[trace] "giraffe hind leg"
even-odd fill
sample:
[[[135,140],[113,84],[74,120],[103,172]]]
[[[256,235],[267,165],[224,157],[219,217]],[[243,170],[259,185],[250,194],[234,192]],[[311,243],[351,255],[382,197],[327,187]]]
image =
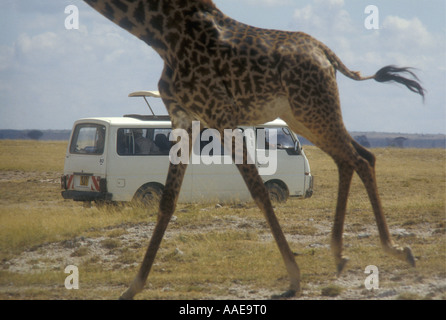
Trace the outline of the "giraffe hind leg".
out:
[[[269,194],[260,176],[256,166],[253,164],[248,164],[248,156],[246,143],[238,144],[233,141],[232,146],[232,157],[242,177],[246,184],[253,199],[256,203],[263,213],[266,219],[275,240],[283,259],[289,276],[290,284],[289,290],[280,295],[271,297],[274,298],[283,298],[295,296],[297,294],[299,295],[301,290],[300,281],[301,281],[299,268],[295,260],[294,256],[284,235],[271,203]],[[242,154],[243,163],[237,163],[236,159]]]
[[[384,251],[392,255],[401,260],[408,262],[411,266],[415,267],[415,260],[410,247],[402,248],[394,244],[391,238],[383,212],[377,188],[375,172],[375,158],[372,153],[361,146],[352,139],[352,144],[359,156],[355,164],[355,170],[361,179],[367,191],[373,210],[379,233],[381,243]]]
[[[334,256],[337,270],[337,275],[339,276],[343,270],[346,264],[349,260],[348,257],[344,256],[342,252],[343,248],[343,229],[347,203],[351,182],[354,170],[352,166],[347,163],[343,162],[338,164],[339,181],[337,205],[336,208],[335,215],[332,232],[331,247],[332,252]]]
[[[402,248],[394,244],[391,238],[383,212],[377,189],[375,173],[375,159],[374,155],[350,138],[353,147],[351,161],[337,161],[339,176],[339,181],[338,198],[332,232],[331,248],[334,256],[337,269],[337,275],[340,275],[349,259],[343,255],[342,250],[343,243],[342,239],[344,220],[349,191],[353,172],[356,171],[363,183],[368,193],[375,217],[383,250],[401,260],[407,261],[411,266],[415,266],[415,260],[409,247]]]
[[[293,254],[284,235],[278,220],[274,212],[268,192],[255,166],[251,164],[236,164],[255,202],[264,214],[280,252],[286,267],[290,281],[290,286],[288,291],[278,296],[273,296],[273,298],[284,297],[290,297],[300,293],[300,271]]]

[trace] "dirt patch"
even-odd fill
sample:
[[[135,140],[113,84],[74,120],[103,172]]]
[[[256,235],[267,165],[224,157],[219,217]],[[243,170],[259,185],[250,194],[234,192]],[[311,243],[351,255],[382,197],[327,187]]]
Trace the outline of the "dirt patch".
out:
[[[79,236],[68,240],[39,244],[12,257],[9,255],[0,262],[0,275],[28,276],[54,270],[63,275],[63,269],[69,265],[93,265],[105,272],[117,270],[135,274],[154,227],[154,222],[146,223],[129,223],[87,232],[88,236]],[[359,268],[352,263],[339,278],[334,277],[334,264],[316,281],[308,280],[308,274],[312,272],[311,268],[303,268],[302,296],[297,299],[377,299],[381,300],[396,299],[446,299],[446,265],[442,264],[443,270],[436,269],[432,273],[412,271],[407,268],[390,268],[383,265],[379,272],[379,288],[370,290],[365,287],[366,276],[363,265]],[[239,231],[253,232],[261,243],[273,243],[272,236],[258,209],[253,206],[230,208],[234,212],[229,214],[226,206],[211,206],[201,208],[199,212],[212,212],[212,217],[204,223],[197,222],[187,223],[174,216],[165,236],[164,240],[174,240],[182,236]],[[332,223],[333,207],[325,209],[315,209],[305,210],[305,215],[297,213],[293,218],[298,219],[300,223],[290,226],[283,224],[284,232],[297,257],[298,264],[303,257],[323,251],[328,254]],[[3,186],[14,184],[21,190],[21,194],[13,189],[8,193],[4,192],[0,204],[23,203],[23,190],[27,190],[28,206],[43,205],[60,205],[59,176],[53,172],[28,172],[12,171],[0,171],[0,182]],[[444,252],[445,234],[444,215],[438,219],[421,219],[422,213],[416,213],[390,229],[391,234],[398,243],[412,242],[421,245],[425,243],[440,243]],[[236,280],[224,285],[217,282],[199,283],[206,299],[268,299],[279,292],[274,290],[248,284],[244,282]],[[358,242],[361,249],[373,246],[373,250],[380,251],[375,223],[364,223],[360,222],[346,224],[344,239],[347,256]],[[38,290],[51,292],[51,288],[48,282],[38,283],[26,283],[18,287],[5,280],[0,288],[0,297],[32,299],[34,297],[23,292]],[[97,286],[100,290],[107,291],[121,292],[127,287],[127,282],[117,289],[115,283],[108,287],[103,284]],[[173,248],[169,254],[188,259],[187,255],[179,248]],[[175,293],[176,289],[167,282],[161,290],[169,298],[169,292]],[[258,214],[257,218],[245,217],[244,212],[254,209]],[[417,260],[426,261],[424,252],[414,250]],[[311,210],[322,212],[317,218],[307,213]],[[286,207],[278,212],[297,211],[294,207]],[[179,217],[189,209],[181,207],[177,213]],[[71,298],[63,294],[53,297],[57,299]],[[279,257],[276,264],[282,268],[283,264]],[[220,215],[218,210],[226,210],[226,214]],[[79,210],[95,210],[83,208],[79,205]],[[210,295],[203,292],[219,292]],[[65,290],[61,281],[61,290]],[[80,292],[78,298],[84,298]]]
[[[13,183],[22,182],[37,182],[41,183],[60,184],[60,174],[52,172],[36,172],[38,171],[33,172],[17,171],[10,170],[8,171],[0,171],[0,183],[3,182]]]
[[[50,270],[60,270],[61,266],[74,265],[81,265],[87,262],[93,262],[100,266],[103,271],[122,269],[133,269],[138,266],[141,258],[126,261],[122,259],[122,249],[125,248],[127,255],[139,252],[147,246],[152,231],[155,223],[142,223],[133,225],[122,225],[101,230],[109,236],[90,237],[79,237],[66,241],[44,244],[26,251],[11,259],[2,263],[2,270],[22,274],[30,274]],[[446,295],[446,278],[436,275],[429,277],[422,277],[399,270],[395,270],[380,276],[380,281],[386,284],[378,289],[367,290],[364,284],[367,274],[362,270],[352,270],[348,268],[341,277],[327,276],[326,280],[315,283],[305,281],[300,299],[377,299],[381,300],[396,299],[444,299]],[[213,231],[218,233],[236,229],[265,228],[260,240],[267,242],[273,241],[268,229],[258,221],[252,221],[236,216],[220,219],[219,223],[211,224],[204,228],[197,229],[192,227],[175,228],[175,215],[164,239],[172,239],[180,235],[194,234]],[[255,288],[235,282],[229,287],[224,288],[224,294],[212,298],[218,299],[269,299],[276,293],[271,290]],[[318,232],[312,236],[298,235],[289,235],[288,240],[304,250],[308,250],[312,248],[329,248],[327,241],[331,224],[328,223],[324,226],[318,226]],[[392,231],[395,237],[423,237],[435,231],[426,230],[421,228],[414,232],[400,228]],[[371,230],[366,230],[360,234],[345,234],[346,242],[353,237],[358,239],[371,236],[375,231]],[[176,249],[174,254],[183,255],[180,249]],[[167,292],[172,289],[167,285],[163,290]],[[206,284],[215,288],[218,284]]]

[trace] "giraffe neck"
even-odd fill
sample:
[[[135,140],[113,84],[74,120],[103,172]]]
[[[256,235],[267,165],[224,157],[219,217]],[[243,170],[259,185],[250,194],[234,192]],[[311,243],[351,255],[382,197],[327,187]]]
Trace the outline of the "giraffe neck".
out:
[[[166,61],[170,61],[175,57],[181,43],[193,30],[194,21],[203,20],[203,16],[213,11],[217,12],[218,10],[211,0],[120,0],[83,0],[89,5],[113,22],[128,31],[148,44]]]

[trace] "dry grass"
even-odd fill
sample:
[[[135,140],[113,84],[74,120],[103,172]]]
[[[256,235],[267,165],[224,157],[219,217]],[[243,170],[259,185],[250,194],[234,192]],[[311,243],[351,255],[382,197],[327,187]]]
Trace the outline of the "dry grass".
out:
[[[10,140],[1,140],[0,145],[0,171],[7,171],[9,170],[30,172],[34,171],[43,172],[60,172],[63,168],[65,153],[67,146],[67,142],[44,141],[22,140],[24,141]]]
[[[58,178],[62,172],[66,142],[0,141],[0,262],[0,299],[116,299],[131,281],[143,256],[156,217],[138,207],[83,208],[81,204],[61,199]],[[380,293],[371,293],[363,288],[365,266],[373,264],[379,266],[381,293],[383,297],[406,299],[445,298],[446,291],[445,220],[445,150],[376,149],[378,183],[389,226],[398,244],[411,245],[417,259],[417,268],[413,269],[383,253],[379,246],[376,227],[367,196],[358,178],[354,177],[349,203],[345,231],[345,252],[351,258],[344,276],[335,281],[335,268],[329,248],[329,240],[337,189],[337,172],[334,163],[318,149],[307,146],[306,150],[315,180],[315,192],[312,198],[304,200],[292,199],[285,204],[276,205],[276,211],[302,272],[304,298],[380,298]],[[285,289],[288,284],[286,272],[277,249],[262,215],[254,204],[248,203],[241,206],[224,206],[220,208],[199,204],[179,205],[162,244],[146,288],[138,298],[150,299],[241,298],[266,298]],[[80,275],[80,290],[66,290],[64,286],[64,267],[69,264],[77,264]],[[444,283],[427,292],[416,291],[417,285],[429,286],[433,281]],[[394,286],[406,288],[392,294]]]

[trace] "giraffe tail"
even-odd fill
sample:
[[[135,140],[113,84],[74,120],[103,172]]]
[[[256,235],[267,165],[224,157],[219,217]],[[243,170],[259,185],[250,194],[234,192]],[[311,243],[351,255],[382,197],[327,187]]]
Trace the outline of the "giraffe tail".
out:
[[[410,90],[421,95],[424,100],[425,94],[425,89],[421,86],[419,78],[417,77],[415,73],[410,70],[413,68],[405,67],[398,67],[391,65],[382,68],[372,77],[378,82],[384,82],[393,81],[404,85]],[[400,75],[401,73],[411,75],[412,79],[404,77]]]
[[[375,75],[365,77],[361,76],[360,72],[356,71],[352,71],[346,67],[338,57],[329,49],[327,47],[323,48],[327,57],[332,64],[334,68],[340,71],[341,73],[350,78],[359,81],[373,79],[378,82],[396,82],[404,85],[411,91],[421,95],[424,101],[425,95],[425,89],[421,86],[419,78],[415,74],[410,67],[397,67],[392,65],[386,66],[377,71]],[[407,75],[411,77],[409,79]]]

